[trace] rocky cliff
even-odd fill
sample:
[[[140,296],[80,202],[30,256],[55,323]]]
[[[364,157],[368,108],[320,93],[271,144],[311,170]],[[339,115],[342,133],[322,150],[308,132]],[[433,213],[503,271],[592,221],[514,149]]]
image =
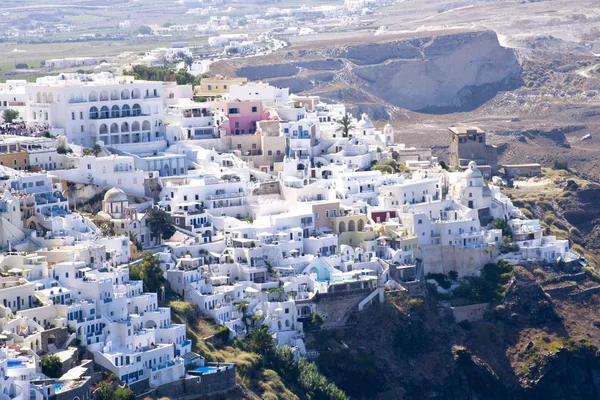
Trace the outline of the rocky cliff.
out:
[[[343,330],[320,332],[308,345],[317,347],[321,352],[319,363],[322,370],[352,398],[465,400],[470,399],[579,399],[597,399],[600,392],[600,357],[597,349],[600,337],[593,326],[594,316],[600,309],[599,297],[578,300],[572,296],[548,296],[543,283],[559,272],[532,268],[515,267],[513,277],[501,299],[480,322],[455,324],[451,317],[431,299],[423,303],[418,300],[388,295],[388,304],[373,307],[357,315]],[[577,283],[579,290],[598,283],[584,277]]]
[[[321,94],[326,98],[349,101],[356,105],[372,103],[380,103],[415,111],[438,113],[470,110],[479,106],[492,97],[499,91],[510,90],[519,86],[521,69],[513,50],[501,47],[495,33],[490,30],[449,34],[431,35],[420,38],[386,40],[342,45],[327,44],[323,47],[288,51],[278,57],[271,56],[263,59],[252,59],[252,65],[246,65],[247,61],[229,61],[210,68],[215,72],[230,71],[253,80],[266,80],[281,86],[289,86],[293,92],[308,92]],[[373,97],[367,102],[361,101],[359,96],[352,102],[357,89]]]

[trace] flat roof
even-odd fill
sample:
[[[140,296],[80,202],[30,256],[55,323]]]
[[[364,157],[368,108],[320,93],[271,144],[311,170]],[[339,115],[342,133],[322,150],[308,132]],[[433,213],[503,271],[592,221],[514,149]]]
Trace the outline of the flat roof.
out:
[[[466,131],[476,131],[473,133],[484,133],[486,132],[477,127],[469,126],[452,126],[448,128],[450,129],[449,130],[456,134],[461,135],[465,135],[469,132]]]

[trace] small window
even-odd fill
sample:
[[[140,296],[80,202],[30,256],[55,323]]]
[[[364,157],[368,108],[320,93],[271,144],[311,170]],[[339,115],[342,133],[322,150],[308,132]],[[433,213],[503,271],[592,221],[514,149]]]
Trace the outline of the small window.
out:
[[[255,113],[257,112],[257,107],[255,106],[253,107],[252,108],[252,112]]]

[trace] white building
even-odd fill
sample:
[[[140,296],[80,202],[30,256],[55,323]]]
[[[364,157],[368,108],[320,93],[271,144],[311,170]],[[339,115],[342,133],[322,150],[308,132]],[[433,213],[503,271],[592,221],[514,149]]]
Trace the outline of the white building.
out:
[[[161,82],[138,81],[129,76],[116,77],[108,73],[90,74],[62,74],[58,76],[39,78],[36,83],[25,86],[28,104],[27,121],[31,123],[49,124],[54,128],[62,130],[70,143],[91,147],[100,139],[107,145],[130,145],[132,150],[141,147],[134,144],[162,141],[164,136],[163,95],[163,87]]]

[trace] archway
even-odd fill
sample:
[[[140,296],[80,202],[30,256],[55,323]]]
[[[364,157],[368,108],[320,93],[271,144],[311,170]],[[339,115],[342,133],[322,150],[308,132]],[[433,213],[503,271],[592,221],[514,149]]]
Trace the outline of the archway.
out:
[[[353,221],[349,221],[348,226],[348,231],[355,231],[355,222]]]
[[[346,226],[345,221],[344,223],[343,221],[339,223],[339,230],[338,228],[339,233],[342,233],[346,231]]]

